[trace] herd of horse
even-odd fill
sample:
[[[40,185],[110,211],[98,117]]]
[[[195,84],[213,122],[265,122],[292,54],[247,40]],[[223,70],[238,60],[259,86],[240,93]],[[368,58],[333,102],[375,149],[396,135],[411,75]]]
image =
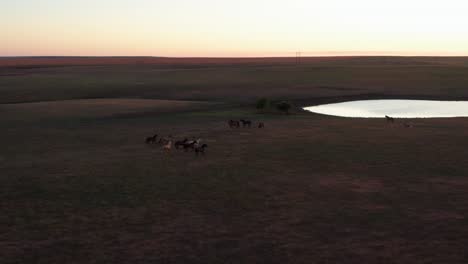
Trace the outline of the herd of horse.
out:
[[[205,151],[208,146],[207,144],[202,144],[201,139],[197,139],[193,138],[190,141],[187,137],[182,140],[175,141],[171,135],[167,137],[161,137],[157,134],[153,134],[155,135],[146,138],[145,143],[149,145],[155,144],[162,145],[163,150],[168,151],[172,151],[173,147],[178,150],[183,150],[186,152],[192,151],[197,155],[201,154],[205,154]],[[254,123],[250,120],[239,119],[241,120],[229,120],[228,124],[230,128],[240,128],[242,123],[242,128],[251,128]],[[265,126],[263,122],[259,122],[256,124],[257,128],[264,128]]]
[[[167,137],[161,137],[160,136],[158,140],[158,134],[153,135],[155,136],[147,137],[145,141],[146,144],[160,144],[165,151],[171,151],[173,146],[177,150],[181,149],[185,151],[185,152],[192,151],[197,155],[201,154],[205,154],[205,151],[208,146],[207,144],[202,144],[200,139],[194,139],[190,140],[186,138],[182,140],[178,141],[174,141],[171,135]]]
[[[193,138],[192,140],[185,138],[182,140],[174,141],[171,135],[167,137],[158,137],[158,133],[154,135],[146,138],[145,143],[148,144],[160,144],[165,151],[171,151],[173,146],[178,150],[183,150],[186,152],[192,151],[197,155],[201,154],[205,154],[205,151],[208,146],[207,144],[202,144],[201,139],[197,139]],[[229,120],[227,125],[231,128],[251,128],[254,123],[250,120],[241,119],[239,120]],[[385,115],[386,121],[389,123],[395,123],[395,118]],[[256,125],[257,128],[265,128],[265,124],[262,122],[258,122]],[[403,125],[408,128],[412,127],[412,125],[408,123],[404,122]]]
[[[251,120],[247,120],[241,119],[239,120],[230,120],[229,119],[228,124],[230,128],[240,128],[242,123],[242,127],[245,128],[247,127],[250,128],[252,127],[253,123]],[[264,128],[265,126],[263,122],[259,122],[257,125],[258,128]]]

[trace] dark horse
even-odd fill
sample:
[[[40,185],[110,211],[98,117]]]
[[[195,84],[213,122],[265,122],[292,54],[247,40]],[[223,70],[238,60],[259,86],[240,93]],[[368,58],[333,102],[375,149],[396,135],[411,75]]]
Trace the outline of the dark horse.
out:
[[[206,144],[204,144],[195,148],[195,152],[197,155],[201,153],[201,154],[205,154],[205,149],[209,146]]]
[[[240,120],[242,123],[243,127],[249,126],[248,127],[250,128],[252,124],[253,123],[249,120],[240,119],[242,120]]]
[[[176,149],[180,149],[179,148],[184,146],[188,141],[188,139],[186,138],[182,141],[176,141],[174,145]]]
[[[197,141],[187,141],[187,142],[183,144],[183,147],[185,151],[188,151],[190,149],[194,150],[195,148],[196,143],[197,145]]]
[[[157,134],[151,137],[147,137],[145,141],[147,145],[148,144],[152,144],[157,142],[156,141],[158,136]]]
[[[395,121],[395,119],[386,115],[385,117],[388,123],[389,122],[394,123]]]
[[[264,128],[265,126],[263,122],[261,122],[258,124],[258,128]]]
[[[240,125],[239,121],[230,120],[228,123],[230,128],[239,128],[240,126]]]

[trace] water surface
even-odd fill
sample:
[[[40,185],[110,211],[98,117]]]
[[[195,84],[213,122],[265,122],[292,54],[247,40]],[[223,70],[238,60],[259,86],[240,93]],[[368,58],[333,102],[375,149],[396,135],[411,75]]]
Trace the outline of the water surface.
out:
[[[421,100],[362,100],[360,101],[354,101],[306,107],[304,109],[311,112],[328,115],[344,117],[367,118],[382,118],[386,115],[399,118],[436,118],[459,117],[468,117],[468,101],[443,101]]]

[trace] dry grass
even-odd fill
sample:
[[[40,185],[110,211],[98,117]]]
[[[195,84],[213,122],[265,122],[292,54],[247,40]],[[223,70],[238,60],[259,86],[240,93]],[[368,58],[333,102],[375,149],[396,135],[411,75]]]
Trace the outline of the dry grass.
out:
[[[344,119],[302,113],[294,115],[258,114],[248,107],[212,103],[220,101],[251,102],[251,98],[266,94],[292,99],[304,97],[314,102],[321,96],[338,100],[350,94],[361,96],[370,92],[388,97],[399,95],[443,97],[449,95],[465,97],[466,75],[463,59],[432,58],[406,59],[348,58],[339,62],[325,59],[303,67],[270,65],[258,67],[198,65],[164,68],[124,66],[33,69],[6,69],[26,75],[0,77],[1,100],[11,102],[89,98],[81,100],[0,105],[0,262],[5,263],[410,263],[466,263],[468,238],[468,163],[466,157],[468,123],[465,118],[411,120],[414,128],[406,128],[400,123],[391,125],[380,119]],[[160,145],[145,145],[144,138],[155,133],[177,137],[201,137],[209,146],[205,157],[179,151],[164,153]],[[241,118],[265,122],[266,129],[229,129],[226,120]],[[210,103],[165,101],[166,99],[206,99]],[[158,98],[162,100],[120,99],[129,95],[139,98]]]
[[[0,67],[35,68],[65,66],[81,66],[104,65],[146,65],[179,66],[195,66],[200,65],[209,66],[232,65],[268,65],[297,64],[296,57],[235,58],[177,58],[155,57],[10,57],[0,58]],[[302,57],[300,62],[304,64],[325,63],[338,63],[350,65],[357,64],[388,64],[411,65],[467,65],[468,57],[370,57],[348,56],[342,57],[338,56],[336,57]]]
[[[33,126],[31,120],[8,128],[8,124],[2,124],[1,203],[0,251],[5,263],[101,263],[105,262],[164,263],[255,262],[328,263],[462,263],[465,258],[464,249],[468,238],[466,179],[467,168],[464,141],[467,136],[468,126],[465,119],[412,120],[416,127],[390,126],[380,119],[353,120],[312,115],[279,116],[257,115],[242,108],[211,111],[168,113],[120,118],[98,118],[94,121],[76,122],[51,121],[44,126]],[[149,146],[143,143],[144,137],[155,132],[165,135],[201,137],[209,146],[207,155],[198,157],[193,153],[176,152],[164,153],[159,145]],[[266,129],[228,129],[226,119],[242,117],[266,122]]]
[[[455,99],[468,98],[466,86],[468,79],[468,58],[460,58],[349,57],[337,58],[308,58],[300,66],[286,61],[292,58],[252,59],[196,59],[161,59],[162,63],[130,63],[131,58],[122,59],[124,64],[87,65],[76,67],[71,63],[58,67],[8,67],[0,68],[0,103],[36,102],[41,101],[104,98],[144,98],[148,99],[206,101],[226,101],[238,103],[251,103],[262,96],[277,100],[289,99],[301,103],[315,103],[319,101],[336,100],[340,96],[342,100],[352,96],[359,98],[438,98]],[[81,61],[106,60],[101,58],[77,58]],[[57,58],[65,61],[71,58]],[[22,59],[16,59],[19,66]]]
[[[59,101],[51,101],[30,103],[4,104],[0,105],[0,110],[5,119],[20,120],[62,118],[89,118],[108,117],[120,115],[125,115],[149,113],[155,114],[158,113],[184,111],[194,110],[205,107],[214,107],[216,103],[189,101],[163,100],[147,99],[118,99],[112,98],[110,99],[87,99]]]

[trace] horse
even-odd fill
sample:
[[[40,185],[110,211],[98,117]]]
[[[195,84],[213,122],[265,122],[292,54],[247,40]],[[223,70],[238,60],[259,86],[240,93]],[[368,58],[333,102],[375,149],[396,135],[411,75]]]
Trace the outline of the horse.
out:
[[[185,143],[186,144],[188,141],[188,139],[186,138],[182,141],[176,141],[174,145],[176,149],[179,149],[179,147],[183,147]]]
[[[249,120],[240,119],[242,120],[240,120],[242,123],[243,127],[249,126],[248,127],[250,128],[252,124],[253,123]]]
[[[261,122],[258,124],[258,128],[264,128],[265,126],[263,122]]]
[[[240,126],[239,121],[229,120],[228,124],[230,128],[239,128]]]
[[[145,141],[147,143],[145,144],[150,144],[155,143],[158,135],[157,134],[151,137],[147,137]]]
[[[164,145],[163,148],[165,151],[170,151],[172,148],[172,140],[170,140],[167,142],[168,143]]]
[[[209,146],[206,144],[202,144],[204,145],[198,146],[196,147],[195,150],[196,155],[199,155],[201,152],[201,154],[205,154],[205,149]]]
[[[389,122],[394,123],[395,121],[395,119],[386,115],[385,117],[388,123]]]
[[[194,139],[190,141],[186,141],[183,145],[183,147],[186,152],[191,149],[193,150],[199,146],[200,146],[201,141],[200,137],[199,139]]]
[[[183,147],[186,152],[190,149],[195,149],[195,146],[197,142],[195,141],[187,141],[187,142],[183,144]]]

